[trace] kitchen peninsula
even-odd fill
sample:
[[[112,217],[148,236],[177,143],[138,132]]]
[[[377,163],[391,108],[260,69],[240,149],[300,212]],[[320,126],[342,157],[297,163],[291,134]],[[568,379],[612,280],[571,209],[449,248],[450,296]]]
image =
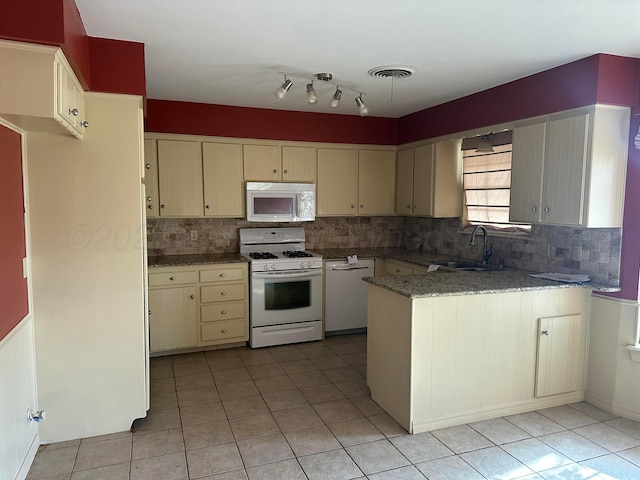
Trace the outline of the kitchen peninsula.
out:
[[[369,278],[367,380],[373,399],[409,432],[418,433],[439,428],[581,401],[584,400],[586,351],[591,290],[610,291],[616,287],[566,284],[533,278],[526,272],[515,270],[477,272],[437,270],[428,274]]]

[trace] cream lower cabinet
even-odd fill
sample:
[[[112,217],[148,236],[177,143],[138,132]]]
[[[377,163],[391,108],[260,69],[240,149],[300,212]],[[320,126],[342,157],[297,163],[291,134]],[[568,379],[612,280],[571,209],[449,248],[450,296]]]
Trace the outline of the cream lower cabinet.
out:
[[[427,267],[425,267],[418,265],[393,259],[386,259],[381,259],[380,266],[381,264],[383,274],[388,275],[407,275],[427,273]]]
[[[151,353],[171,353],[176,350],[240,343],[248,341],[248,275],[246,262],[185,267],[162,267],[152,268],[149,273],[150,349]]]
[[[170,267],[167,268],[155,268],[149,275],[149,326],[150,348],[151,353],[194,347],[197,345],[197,298],[197,272],[190,269]]]
[[[550,117],[546,122],[514,128],[513,139],[510,221],[517,222],[569,225],[577,225],[594,228],[621,227],[627,156],[629,123],[629,108],[598,105],[580,112]]]
[[[521,292],[433,297],[412,299],[370,284],[368,298],[367,383],[371,390],[372,398],[378,404],[409,432],[415,433],[580,401],[584,399],[585,382],[586,332],[590,290],[581,288],[556,288]],[[556,344],[539,348],[539,324],[545,326],[548,319],[553,319],[549,339],[557,329]],[[539,380],[549,386],[543,398],[538,386]]]
[[[395,213],[399,215],[434,217],[440,218],[451,217],[460,217],[462,213],[462,182],[461,141],[456,139],[398,151],[397,160],[396,195]]]

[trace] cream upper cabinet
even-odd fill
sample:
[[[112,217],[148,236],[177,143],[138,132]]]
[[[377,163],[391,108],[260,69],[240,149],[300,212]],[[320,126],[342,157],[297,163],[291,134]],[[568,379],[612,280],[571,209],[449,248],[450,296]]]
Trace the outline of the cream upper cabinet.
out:
[[[187,141],[157,140],[160,211],[160,216],[175,217],[203,216],[203,192],[201,142]]]
[[[428,216],[440,218],[451,217],[461,217],[462,211],[461,140],[454,139],[431,144],[418,146],[414,149],[399,150],[397,161],[396,202],[396,213],[400,215]]]
[[[282,175],[280,149],[277,145],[243,145],[244,179],[247,181],[280,181]]]
[[[149,217],[157,217],[159,214],[158,177],[158,173],[157,150],[156,141],[151,139],[144,139],[144,174],[145,194],[146,216]]]
[[[244,216],[244,192],[242,146],[237,144],[202,142],[202,161],[204,192],[204,216],[240,218]]]
[[[538,334],[535,397],[539,397],[577,391],[579,382],[578,375],[582,334],[581,329],[583,323],[581,314],[552,317],[538,318]]]
[[[512,165],[511,200],[510,221],[565,225],[577,225],[596,228],[618,227],[622,224],[629,124],[629,108],[598,105],[582,113],[550,119],[545,122],[514,129]]]
[[[83,90],[67,62],[66,62],[59,53],[56,60],[57,88],[57,110],[59,117],[64,121],[60,122],[75,136],[80,137],[84,136],[84,129],[88,127],[88,122],[86,116],[84,102],[84,94]]]
[[[289,182],[315,183],[316,179],[316,151],[315,147],[290,146],[282,146],[282,181]]]
[[[394,215],[395,182],[395,152],[382,150],[359,150],[358,169],[358,215]]]
[[[357,194],[358,158],[356,149],[339,149],[317,148],[317,186],[316,190],[317,204],[317,215],[355,215],[357,211]]]

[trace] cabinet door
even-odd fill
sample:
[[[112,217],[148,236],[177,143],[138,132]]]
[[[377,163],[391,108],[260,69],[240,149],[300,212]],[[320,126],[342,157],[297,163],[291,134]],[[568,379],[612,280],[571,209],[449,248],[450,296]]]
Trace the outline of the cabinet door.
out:
[[[240,218],[244,216],[244,200],[243,165],[242,148],[241,144],[210,143],[203,142],[202,147],[202,155],[204,194],[204,215],[216,217],[231,217]]]
[[[158,140],[157,146],[158,150],[158,166],[160,209],[160,216],[186,217],[203,215],[203,194],[201,149],[199,142],[164,140]]]
[[[433,189],[432,200],[432,216],[437,218],[454,217],[461,217],[463,196],[462,187],[462,157],[461,142],[460,138],[436,143],[434,153],[433,179],[431,184]]]
[[[510,199],[510,221],[516,222],[537,223],[541,221],[541,205],[543,166],[545,154],[546,132],[546,122],[513,129]]]
[[[414,165],[414,149],[402,150],[397,152],[396,167],[396,194],[395,213],[398,215],[411,215],[413,211],[413,187]]]
[[[542,222],[550,224],[573,225],[582,225],[584,203],[588,132],[588,114],[548,122],[547,140],[547,150],[544,168],[542,204]]]
[[[149,217],[157,217],[159,213],[158,182],[158,170],[157,155],[156,140],[146,139],[144,141],[144,173],[146,216]]]
[[[580,314],[572,315],[538,318],[538,343],[536,377],[535,396],[539,397],[575,391],[578,387],[578,371],[582,318]]]
[[[280,170],[281,164],[279,147],[274,145],[243,145],[244,180],[249,181],[280,181],[282,177]]]
[[[414,158],[413,185],[413,203],[415,206],[412,213],[417,216],[433,216],[433,185],[434,179],[433,175],[434,169],[434,158],[435,146],[433,144],[416,147]]]
[[[330,149],[318,148],[317,153],[317,215],[356,215],[356,208],[357,157],[355,149]]]
[[[196,299],[196,286],[181,287],[149,290],[149,308],[150,312],[149,319],[150,352],[197,346]]]
[[[395,211],[395,152],[391,151],[367,150],[360,150],[358,165],[358,215],[393,215]]]
[[[84,102],[84,96],[83,91],[76,79],[74,74],[66,64],[59,60],[55,64],[57,79],[57,112],[60,117],[66,124],[65,126],[75,135],[79,137],[83,136],[83,128],[82,123],[85,119]]]
[[[315,148],[311,147],[282,146],[282,180],[286,182],[303,182],[314,183],[316,180],[316,155]]]

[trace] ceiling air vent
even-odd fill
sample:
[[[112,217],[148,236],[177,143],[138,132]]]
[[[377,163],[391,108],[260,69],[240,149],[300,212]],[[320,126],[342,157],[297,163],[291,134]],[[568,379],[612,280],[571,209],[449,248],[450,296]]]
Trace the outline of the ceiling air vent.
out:
[[[373,68],[368,71],[368,75],[379,78],[391,78],[393,79],[406,78],[415,74],[415,68],[408,66],[399,66],[394,65],[390,66],[382,66]]]

